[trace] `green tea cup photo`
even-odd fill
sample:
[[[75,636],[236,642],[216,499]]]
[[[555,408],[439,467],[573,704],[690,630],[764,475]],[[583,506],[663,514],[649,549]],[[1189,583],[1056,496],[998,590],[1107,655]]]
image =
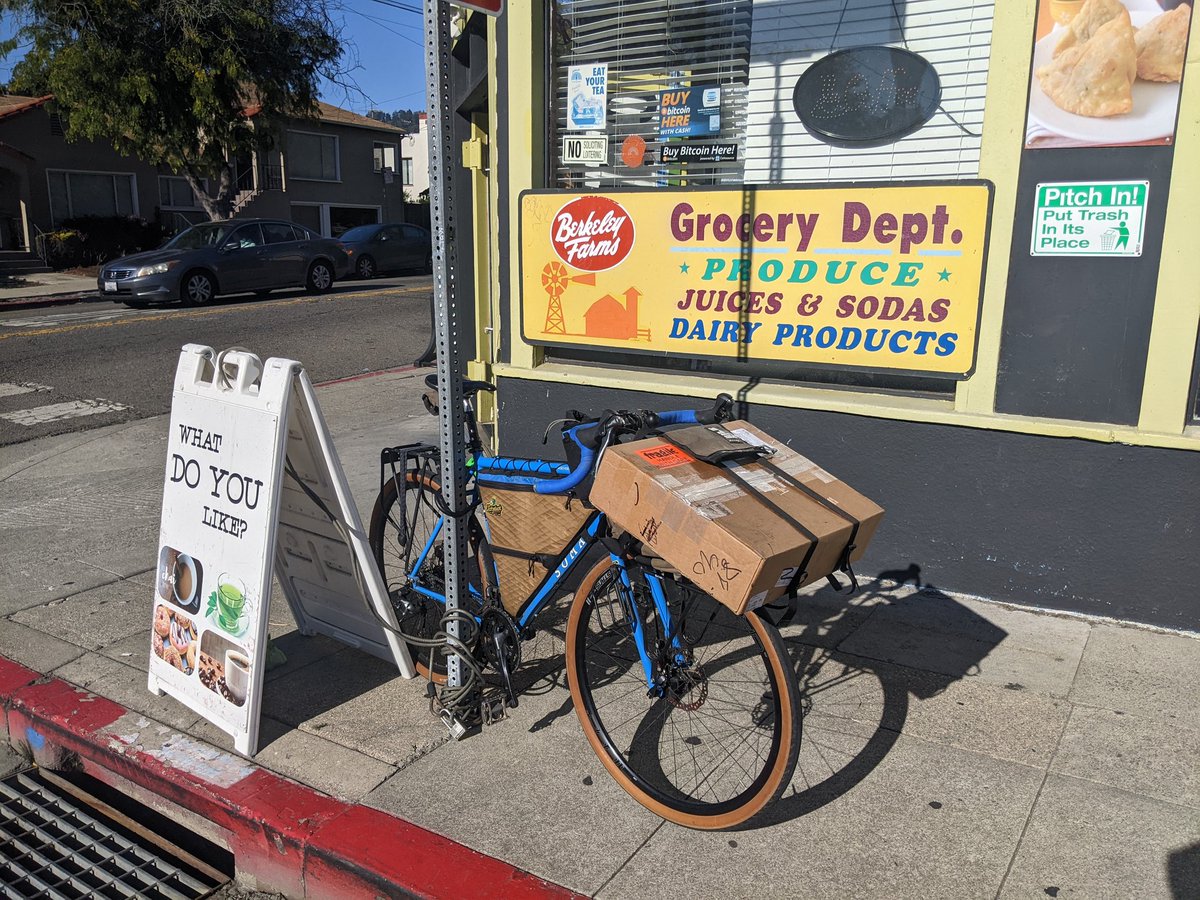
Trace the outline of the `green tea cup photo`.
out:
[[[222,628],[231,633],[236,633],[239,629],[240,622],[246,602],[246,591],[244,583],[239,578],[224,573],[218,581],[217,592],[217,622]]]

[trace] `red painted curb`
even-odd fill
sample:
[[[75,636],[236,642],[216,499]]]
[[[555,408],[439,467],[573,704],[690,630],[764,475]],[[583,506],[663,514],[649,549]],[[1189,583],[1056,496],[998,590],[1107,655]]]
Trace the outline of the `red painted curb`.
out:
[[[418,367],[412,364],[409,364],[372,372],[368,372],[317,383],[313,387],[323,387],[372,378],[388,374],[405,372],[414,370]]]
[[[205,835],[233,851],[239,874],[249,876],[260,890],[280,891],[293,897],[352,898],[405,895],[429,898],[566,898],[580,895],[392,815],[364,806],[343,802],[127,710],[123,706],[57,678],[43,676],[0,656],[0,720],[8,729],[9,739],[47,768],[80,769],[121,789],[131,784],[177,810],[182,809],[206,823]]]

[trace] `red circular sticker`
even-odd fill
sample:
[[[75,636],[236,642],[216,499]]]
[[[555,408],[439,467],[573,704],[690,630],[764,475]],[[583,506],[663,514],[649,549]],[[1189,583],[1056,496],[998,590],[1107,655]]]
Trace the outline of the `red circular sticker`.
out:
[[[646,142],[640,135],[630,135],[624,141],[622,147],[622,158],[625,164],[630,167],[639,167],[643,164],[646,147]]]
[[[595,272],[612,268],[624,260],[632,248],[635,237],[634,225],[628,213],[612,199],[601,196],[584,196],[568,202],[555,214],[551,228],[551,240],[555,253],[566,263],[574,268]]]

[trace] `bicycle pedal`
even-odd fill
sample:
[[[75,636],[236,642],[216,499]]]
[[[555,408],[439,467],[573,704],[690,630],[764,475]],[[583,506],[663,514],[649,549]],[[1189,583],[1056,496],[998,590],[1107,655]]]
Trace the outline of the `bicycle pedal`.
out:
[[[491,725],[501,721],[507,718],[507,709],[503,698],[484,698],[481,703],[481,718],[484,725]]]
[[[447,727],[452,738],[456,741],[460,740],[464,737],[468,730],[467,726],[459,719],[456,717],[450,709],[443,708],[438,712],[439,717]]]

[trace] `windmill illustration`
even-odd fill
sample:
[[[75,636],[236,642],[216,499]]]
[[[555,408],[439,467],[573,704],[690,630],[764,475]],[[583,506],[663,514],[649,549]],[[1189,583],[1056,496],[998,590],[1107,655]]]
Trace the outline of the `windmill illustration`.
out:
[[[559,262],[553,260],[543,268],[541,277],[543,288],[548,294],[548,306],[543,332],[549,334],[566,334],[561,298],[570,283],[584,284],[594,286],[596,281],[594,272],[571,276],[566,266]]]

